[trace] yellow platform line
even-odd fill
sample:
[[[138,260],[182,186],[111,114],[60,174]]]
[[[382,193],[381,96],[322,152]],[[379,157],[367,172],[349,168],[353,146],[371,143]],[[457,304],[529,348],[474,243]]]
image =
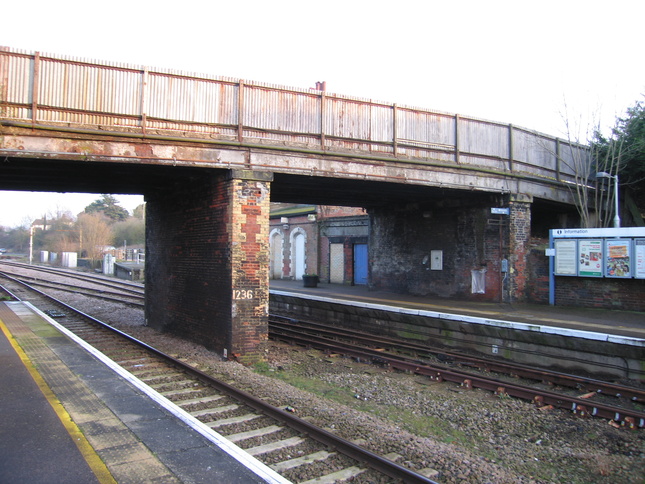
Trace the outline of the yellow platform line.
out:
[[[101,484],[117,484],[111,473],[65,409],[33,364],[29,358],[19,345],[2,320],[0,318],[0,329],[5,335],[15,351],[52,408],[81,453],[86,462]]]

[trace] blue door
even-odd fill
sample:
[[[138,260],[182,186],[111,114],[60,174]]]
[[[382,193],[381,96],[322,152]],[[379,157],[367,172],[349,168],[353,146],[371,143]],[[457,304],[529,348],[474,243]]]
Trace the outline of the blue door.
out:
[[[367,285],[368,277],[368,244],[354,244],[354,284],[359,285]]]

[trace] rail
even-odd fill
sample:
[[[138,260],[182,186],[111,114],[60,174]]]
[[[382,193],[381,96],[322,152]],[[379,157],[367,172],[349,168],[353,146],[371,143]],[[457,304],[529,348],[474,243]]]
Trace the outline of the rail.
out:
[[[460,167],[469,166],[575,184],[582,165],[590,163],[586,147],[517,126],[465,116],[317,91],[176,71],[26,52],[0,46],[0,119],[26,121],[34,125],[93,126],[115,133],[168,134],[236,142],[321,150],[325,152],[387,157],[396,162],[432,160]]]
[[[403,484],[436,484],[436,482],[424,476],[382,456],[372,452],[329,431],[319,427],[287,411],[277,407],[247,392],[214,377],[116,328],[85,313],[50,295],[39,290],[25,282],[3,273],[5,278],[48,300],[105,331],[149,353],[221,392],[265,415],[275,420],[282,422],[287,426],[316,441],[375,470],[392,478],[392,482],[399,482]],[[120,344],[119,357],[126,359],[127,349]],[[77,332],[70,327],[66,328],[71,331]],[[85,340],[87,336],[87,331],[85,337],[78,336]],[[89,343],[93,346],[97,343]],[[18,300],[22,300],[14,296]]]

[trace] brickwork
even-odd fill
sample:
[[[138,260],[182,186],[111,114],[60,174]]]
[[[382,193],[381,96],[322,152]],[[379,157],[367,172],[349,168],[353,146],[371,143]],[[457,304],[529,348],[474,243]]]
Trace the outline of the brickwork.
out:
[[[318,222],[309,220],[307,215],[300,215],[298,216],[289,216],[287,224],[283,224],[279,218],[270,219],[270,229],[277,230],[282,234],[283,239],[282,262],[282,279],[301,279],[301,275],[296,274],[296,262],[294,259],[294,237],[298,234],[305,236],[305,241],[303,266],[305,273],[313,274],[318,272]]]
[[[271,230],[276,231],[283,236],[282,266],[281,277],[272,277],[286,279],[298,279],[294,257],[293,235],[299,232],[304,234],[306,242],[304,258],[304,266],[307,273],[317,273],[321,282],[329,282],[330,274],[330,256],[329,252],[331,243],[342,243],[344,248],[344,263],[343,267],[345,272],[343,283],[352,285],[353,279],[353,243],[368,243],[367,226],[367,216],[362,208],[327,206],[315,206],[315,213],[299,214],[289,213],[289,209],[297,210],[298,206],[291,204],[272,203]],[[287,219],[285,224],[282,219]]]
[[[415,207],[378,209],[370,211],[370,253],[371,269],[370,284],[376,288],[382,288],[405,293],[476,300],[499,301],[501,297],[501,286],[500,261],[507,252],[508,242],[508,230],[505,220],[489,216],[492,200],[484,200],[479,204],[460,207],[444,207],[434,210],[420,210]],[[472,271],[483,271],[485,279],[485,294],[472,294]],[[430,257],[433,250],[442,251],[443,265],[442,270],[432,270]]]
[[[510,212],[509,221],[510,226],[509,235],[509,258],[510,266],[508,292],[508,302],[521,302],[526,301],[526,292],[528,280],[528,258],[530,250],[531,222],[531,208],[532,198],[519,195],[513,195],[509,203]]]
[[[262,180],[255,180],[252,175],[250,180],[234,178],[229,181],[228,187],[231,206],[231,227],[229,233],[231,248],[233,303],[231,348],[233,355],[242,361],[248,363],[262,359],[268,338],[269,270],[269,224],[270,200],[268,183]]]
[[[630,311],[645,311],[645,279],[623,279],[576,277],[556,277],[555,284],[555,301],[557,306],[579,306],[591,308],[618,309]]]
[[[170,332],[205,345],[221,354],[248,362],[262,358],[267,339],[268,293],[268,242],[269,182],[244,175],[231,176],[225,172],[220,176],[178,182],[171,192],[147,195],[146,304],[146,323],[157,329]]]
[[[527,279],[526,294],[527,302],[542,304],[549,304],[549,258],[545,255],[545,251],[548,246],[548,239],[541,239],[535,238],[531,240],[531,244],[527,258]]]

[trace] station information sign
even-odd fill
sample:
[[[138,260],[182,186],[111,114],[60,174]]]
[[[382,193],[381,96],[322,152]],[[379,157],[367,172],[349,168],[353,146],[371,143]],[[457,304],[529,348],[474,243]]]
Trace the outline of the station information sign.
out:
[[[551,253],[554,257],[553,274],[561,276],[627,278],[638,278],[645,279],[645,228],[635,228],[601,229],[551,229],[552,249]]]

